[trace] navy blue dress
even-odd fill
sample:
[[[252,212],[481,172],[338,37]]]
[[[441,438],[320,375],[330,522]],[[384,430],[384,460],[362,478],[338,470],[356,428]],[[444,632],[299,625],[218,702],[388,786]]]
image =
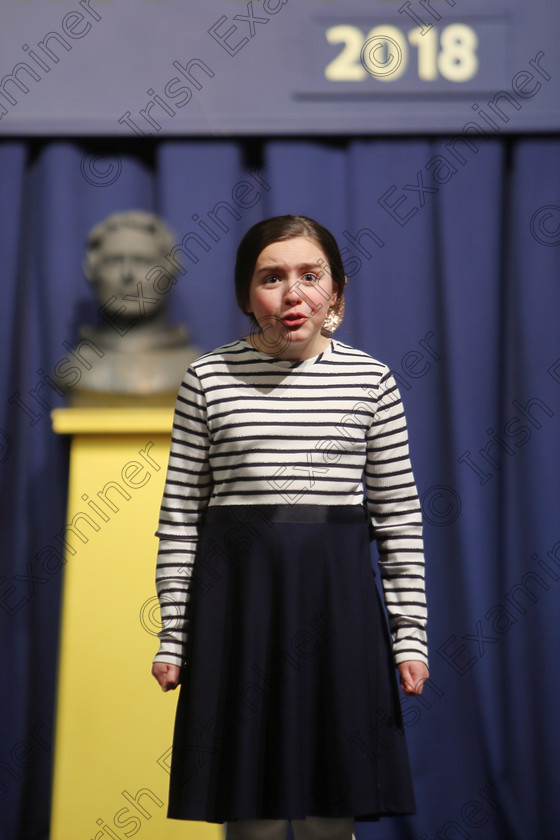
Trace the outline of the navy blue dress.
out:
[[[334,341],[319,356],[295,363],[266,356],[241,339],[200,357],[188,370],[178,393],[167,478],[160,516],[157,578],[163,624],[159,661],[183,665],[174,735],[168,815],[172,818],[220,823],[240,819],[301,819],[311,816],[374,820],[381,816],[412,814],[415,808],[394,663],[426,657],[421,510],[409,460],[406,423],[398,389],[388,368],[363,352]],[[384,595],[392,636],[392,646],[372,567],[369,525],[375,530]]]
[[[289,505],[260,507],[247,526],[247,508],[218,507],[208,510],[193,573],[191,624],[175,725],[168,817],[221,823],[235,819],[302,819],[307,816],[352,817],[360,821],[416,812],[389,637],[372,569],[368,523],[362,506],[330,507]]]

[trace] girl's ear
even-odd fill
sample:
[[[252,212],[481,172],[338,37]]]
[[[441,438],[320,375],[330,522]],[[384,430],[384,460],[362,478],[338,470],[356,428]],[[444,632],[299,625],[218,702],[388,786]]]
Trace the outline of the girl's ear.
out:
[[[345,275],[343,287],[341,291],[335,288],[333,291],[333,294],[331,298],[331,305],[333,305],[343,296],[344,292],[347,282],[347,278]]]

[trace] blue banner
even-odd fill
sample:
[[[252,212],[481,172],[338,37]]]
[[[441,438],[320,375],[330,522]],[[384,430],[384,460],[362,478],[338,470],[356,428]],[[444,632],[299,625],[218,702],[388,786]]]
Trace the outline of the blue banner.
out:
[[[557,131],[560,127],[560,57],[556,45],[560,8],[550,0],[529,4],[516,0],[350,0],[189,0],[2,0],[3,25],[0,29],[0,135],[128,135],[133,136],[291,134],[483,133]]]

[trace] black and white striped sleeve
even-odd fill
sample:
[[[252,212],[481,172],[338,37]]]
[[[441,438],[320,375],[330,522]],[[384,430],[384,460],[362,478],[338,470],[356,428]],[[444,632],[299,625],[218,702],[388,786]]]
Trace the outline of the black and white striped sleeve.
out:
[[[174,416],[168,467],[160,513],[159,525],[156,534],[160,539],[156,570],[156,587],[160,604],[162,628],[159,634],[160,647],[153,661],[179,665],[183,664],[188,630],[189,616],[190,585],[198,535],[198,527],[212,490],[212,478],[209,463],[209,446],[206,402],[204,393],[196,373],[189,368],[179,389]]]
[[[393,642],[393,653],[395,664],[410,660],[428,661],[426,635],[427,611],[424,584],[424,564],[421,509],[409,458],[408,434],[402,401],[394,378],[388,369],[378,383],[377,405],[367,438],[367,460],[365,472],[366,497],[379,553],[379,568]]]

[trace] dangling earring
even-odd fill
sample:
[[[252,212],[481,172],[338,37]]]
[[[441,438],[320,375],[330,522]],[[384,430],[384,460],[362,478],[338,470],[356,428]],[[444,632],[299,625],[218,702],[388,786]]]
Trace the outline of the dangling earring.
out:
[[[324,322],[321,329],[322,335],[330,335],[343,323],[345,309],[344,292],[342,291],[337,299],[329,308]],[[348,280],[344,277],[344,286]]]

